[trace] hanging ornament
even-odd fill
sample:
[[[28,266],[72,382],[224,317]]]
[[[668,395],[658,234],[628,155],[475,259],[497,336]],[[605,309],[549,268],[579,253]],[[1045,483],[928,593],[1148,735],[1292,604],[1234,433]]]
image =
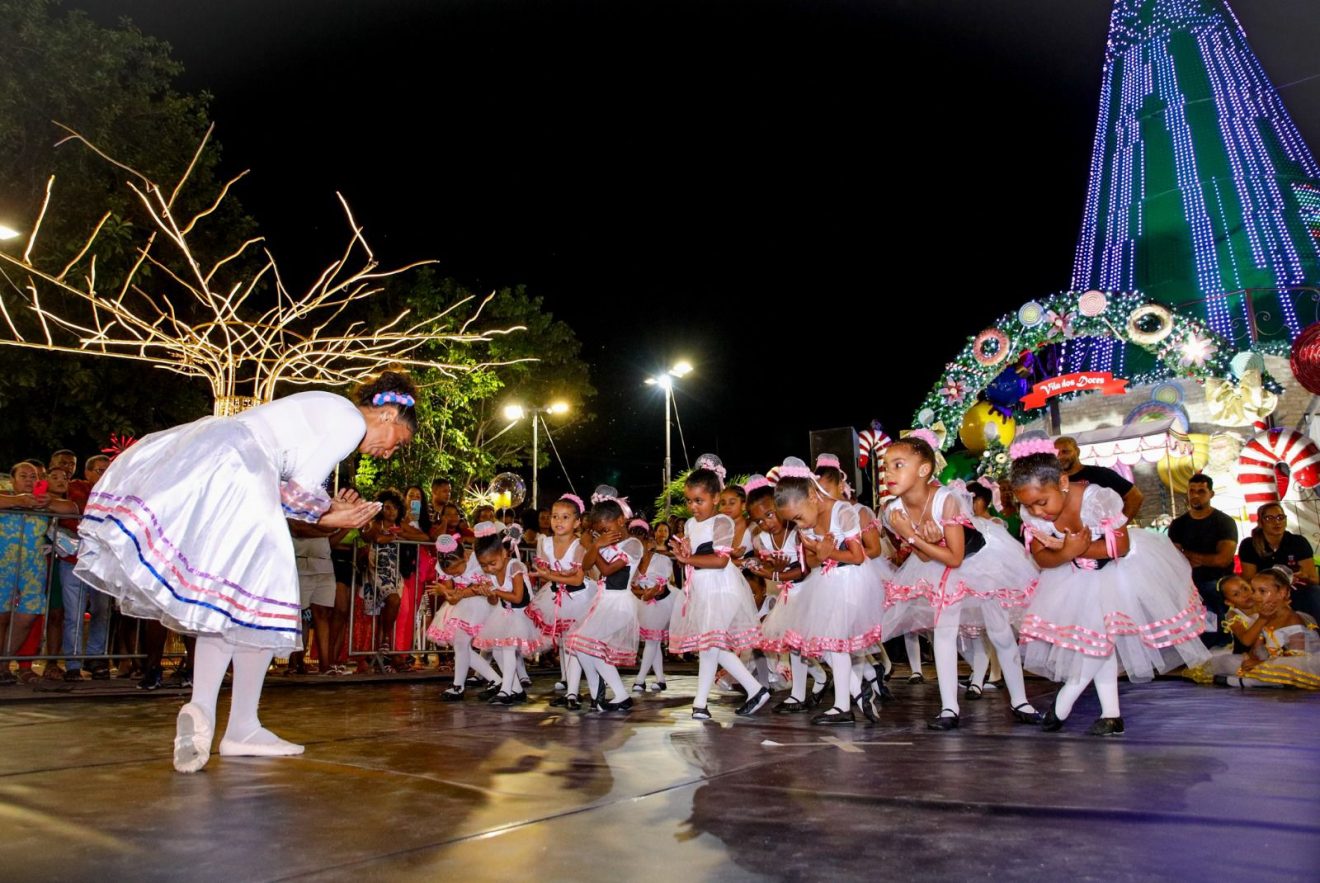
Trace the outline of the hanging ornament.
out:
[[[1013,440],[1016,430],[1016,424],[1011,416],[1005,416],[989,402],[979,402],[967,411],[960,426],[958,437],[969,451],[978,454],[985,450],[988,442],[997,439],[1000,444],[1007,445]]]
[[[1316,322],[1303,329],[1293,343],[1290,358],[1291,370],[1297,380],[1306,390],[1314,395],[1320,395],[1320,322]]]
[[[1101,315],[1107,309],[1108,303],[1106,296],[1100,291],[1093,290],[1087,292],[1080,297],[1078,303],[1079,312],[1086,317],[1095,317]]]
[[[1164,340],[1173,330],[1172,313],[1161,304],[1146,304],[1135,309],[1129,314],[1127,325],[1128,336],[1133,342],[1144,345],[1154,345]]]
[[[1009,339],[1005,333],[996,328],[987,328],[978,334],[973,342],[973,355],[977,362],[986,366],[994,366],[1003,361],[1009,355]]]
[[[1033,300],[1026,303],[1021,306],[1017,314],[1018,321],[1025,327],[1030,328],[1037,326],[1045,319],[1045,308],[1038,302]]]

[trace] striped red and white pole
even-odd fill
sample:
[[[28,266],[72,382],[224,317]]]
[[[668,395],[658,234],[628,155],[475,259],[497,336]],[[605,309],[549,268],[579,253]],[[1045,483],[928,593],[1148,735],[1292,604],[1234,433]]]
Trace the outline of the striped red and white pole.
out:
[[[1267,502],[1278,502],[1285,496],[1291,481],[1301,487],[1312,488],[1320,484],[1320,450],[1315,441],[1297,431],[1285,428],[1277,428],[1258,433],[1243,448],[1238,461],[1237,480],[1244,489],[1244,499],[1250,509],[1254,509]],[[1253,522],[1256,518],[1253,510],[1249,516]]]

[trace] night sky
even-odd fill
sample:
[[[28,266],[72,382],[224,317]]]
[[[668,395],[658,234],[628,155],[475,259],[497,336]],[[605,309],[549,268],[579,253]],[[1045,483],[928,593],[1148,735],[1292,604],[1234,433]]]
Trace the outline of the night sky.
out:
[[[184,89],[209,91],[228,170],[253,169],[239,193],[296,289],[341,250],[346,235],[333,193],[342,190],[386,265],[436,257],[443,272],[478,290],[523,282],[579,333],[598,391],[595,423],[561,439],[579,493],[605,480],[646,501],[657,492],[663,453],[663,400],[642,379],[681,356],[697,365],[676,396],[691,455],[715,449],[734,472],[762,471],[791,453],[806,457],[809,429],[882,421],[894,435],[967,337],[1028,299],[1068,287],[1085,192],[1109,14],[1109,0],[695,0],[465,0],[188,0],[66,0],[107,25],[127,15],[146,33],[166,39],[185,68]],[[1320,17],[1314,0],[1241,0],[1234,10],[1312,149],[1320,148]],[[542,493],[567,489],[552,465]]]

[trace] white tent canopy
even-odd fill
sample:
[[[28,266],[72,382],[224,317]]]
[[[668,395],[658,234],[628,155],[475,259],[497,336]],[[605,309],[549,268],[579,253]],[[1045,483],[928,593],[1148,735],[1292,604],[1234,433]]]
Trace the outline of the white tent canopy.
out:
[[[1110,467],[1120,463],[1129,466],[1142,462],[1156,463],[1169,455],[1186,455],[1191,453],[1191,443],[1187,436],[1173,428],[1176,418],[1170,417],[1156,421],[1147,421],[1093,430],[1074,435],[1082,462]]]

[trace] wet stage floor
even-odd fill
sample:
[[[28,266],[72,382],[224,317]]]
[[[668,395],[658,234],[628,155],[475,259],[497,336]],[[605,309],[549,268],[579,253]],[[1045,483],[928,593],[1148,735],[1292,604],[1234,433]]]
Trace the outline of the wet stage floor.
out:
[[[281,760],[212,758],[204,772],[186,777],[172,771],[169,750],[180,697],[156,696],[117,700],[68,698],[0,705],[1,880],[502,880],[773,880],[892,879],[1315,880],[1320,859],[1320,695],[1200,687],[1173,680],[1121,688],[1127,735],[1105,740],[1084,735],[1098,708],[1088,692],[1061,734],[1013,724],[1002,691],[963,705],[963,727],[952,733],[928,732],[924,721],[939,710],[936,686],[892,682],[900,702],[886,707],[881,724],[841,728],[810,727],[804,716],[733,716],[741,697],[729,694],[712,703],[716,720],[705,724],[688,719],[694,678],[678,676],[626,717],[563,712],[538,701],[512,709],[438,701],[443,681],[267,690],[262,720],[279,734],[308,745],[305,757]],[[1033,699],[1052,696],[1052,684],[1028,681]]]

